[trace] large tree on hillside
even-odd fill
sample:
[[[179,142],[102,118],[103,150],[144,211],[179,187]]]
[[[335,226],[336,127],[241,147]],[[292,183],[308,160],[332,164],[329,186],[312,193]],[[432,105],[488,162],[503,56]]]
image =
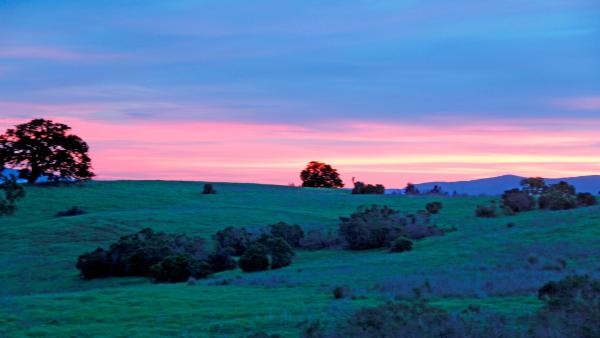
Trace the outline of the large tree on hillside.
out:
[[[301,173],[300,176],[303,182],[302,186],[305,187],[339,188],[343,187],[344,185],[338,174],[337,170],[331,167],[331,165],[315,161],[311,161]]]
[[[91,160],[88,155],[89,147],[81,138],[75,135],[69,134],[71,128],[67,125],[43,119],[36,119],[27,123],[18,125],[14,128],[8,129],[0,138],[0,168],[5,167],[20,170],[20,177],[28,180],[29,183],[35,183],[41,176],[46,176],[51,180],[69,179],[84,180],[91,179],[95,175],[91,170]]]

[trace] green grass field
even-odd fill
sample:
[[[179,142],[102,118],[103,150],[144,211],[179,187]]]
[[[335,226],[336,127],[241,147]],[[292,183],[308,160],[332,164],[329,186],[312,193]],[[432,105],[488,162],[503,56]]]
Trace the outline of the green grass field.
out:
[[[27,187],[27,195],[14,216],[0,218],[0,336],[50,336],[54,337],[117,336],[239,337],[259,331],[291,337],[297,336],[303,323],[317,319],[341,318],[354,308],[395,298],[410,298],[415,288],[420,288],[433,303],[453,311],[460,311],[471,305],[514,317],[533,311],[540,305],[535,296],[536,290],[546,282],[574,272],[598,275],[600,268],[600,207],[557,212],[533,211],[516,216],[481,219],[474,216],[475,205],[489,202],[489,197],[467,197],[445,198],[393,196],[357,196],[345,191],[244,184],[215,184],[218,195],[201,195],[202,183],[150,181],[89,182],[82,186],[60,187]],[[394,255],[384,250],[354,252],[338,250],[299,251],[292,266],[279,270],[248,274],[237,270],[216,274],[195,284],[154,284],[143,278],[114,278],[86,281],[79,279],[75,263],[80,254],[114,242],[121,236],[147,227],[168,232],[178,232],[209,239],[213,233],[228,226],[258,227],[282,221],[299,224],[306,228],[337,228],[338,216],[347,216],[362,204],[384,204],[403,211],[415,212],[432,200],[441,200],[445,207],[432,221],[440,227],[455,227],[457,231],[416,242],[414,251]],[[339,285],[349,285],[356,299],[333,300],[332,289]],[[56,218],[54,214],[75,205],[82,207],[89,214],[73,217]]]

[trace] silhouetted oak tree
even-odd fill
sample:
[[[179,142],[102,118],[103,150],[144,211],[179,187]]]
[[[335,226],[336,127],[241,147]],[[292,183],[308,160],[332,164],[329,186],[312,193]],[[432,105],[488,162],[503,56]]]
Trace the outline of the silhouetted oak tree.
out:
[[[95,175],[91,170],[91,160],[88,155],[89,147],[80,137],[67,133],[71,128],[66,125],[43,119],[36,119],[27,123],[18,125],[13,129],[8,129],[5,134],[0,135],[0,168],[5,166],[20,170],[20,177],[28,180],[29,183],[34,183],[42,176],[47,176],[49,180],[68,179],[86,180],[91,178]]]
[[[301,172],[300,176],[303,182],[302,187],[340,188],[344,186],[344,185],[338,174],[337,170],[331,167],[331,165],[315,161],[310,161],[306,168]]]

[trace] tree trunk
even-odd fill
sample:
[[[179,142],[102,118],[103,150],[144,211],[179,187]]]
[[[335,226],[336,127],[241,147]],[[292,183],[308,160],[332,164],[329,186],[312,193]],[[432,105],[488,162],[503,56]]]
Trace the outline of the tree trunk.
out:
[[[35,184],[41,175],[41,173],[39,169],[34,167],[33,166],[27,179],[29,184]]]

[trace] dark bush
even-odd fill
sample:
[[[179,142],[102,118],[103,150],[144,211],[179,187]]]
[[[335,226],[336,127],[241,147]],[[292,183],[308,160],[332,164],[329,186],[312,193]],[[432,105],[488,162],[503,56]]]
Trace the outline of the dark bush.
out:
[[[332,248],[338,248],[341,244],[341,240],[337,232],[320,229],[313,229],[306,232],[305,236],[300,240],[299,247],[304,249],[313,250],[318,250]]]
[[[239,267],[245,272],[251,272],[264,271],[269,269],[269,259],[267,253],[267,249],[263,245],[258,243],[254,243],[246,250],[240,258],[238,262]]]
[[[495,203],[492,203],[488,205],[479,205],[476,207],[475,214],[478,217],[486,218],[490,218],[497,217],[497,208]]]
[[[376,205],[369,207],[361,207],[348,218],[342,216],[339,228],[340,235],[347,241],[350,250],[360,250],[385,247],[394,239],[402,235],[403,227],[408,223],[408,219],[396,211],[386,206],[382,207]]]
[[[216,194],[217,192],[214,188],[212,184],[206,183],[208,184],[204,184],[202,194]]]
[[[543,337],[548,336],[548,332],[555,332],[557,337],[600,337],[600,292],[600,281],[593,279],[589,276],[569,276],[558,282],[551,282],[543,286],[538,293],[538,297],[545,302],[545,306],[541,309],[537,315],[533,332],[537,336]]]
[[[296,248],[300,246],[300,242],[304,236],[304,231],[300,226],[296,224],[292,225],[282,222],[281,222],[268,226],[268,230],[273,237],[281,237],[291,246]]]
[[[379,184],[376,185],[366,184],[362,182],[358,181],[354,183],[354,187],[352,191],[352,194],[384,194],[385,192],[385,188],[383,185]]]
[[[440,210],[441,210],[443,206],[441,202],[432,202],[426,204],[426,209],[429,213],[434,214],[438,214]]]
[[[579,193],[576,198],[577,200],[577,205],[583,207],[592,206],[597,204],[598,203],[596,197],[590,193]]]
[[[152,266],[161,262],[168,256],[179,254],[187,254],[198,261],[207,259],[202,240],[188,237],[184,235],[168,234],[161,232],[155,232],[151,229],[147,228],[137,233],[121,237],[118,242],[111,245],[109,250],[98,249],[91,253],[81,255],[78,260],[77,267],[81,273],[81,277],[85,279],[113,276],[149,276]]]
[[[395,239],[401,236],[405,236],[411,239],[418,239],[429,236],[442,234],[443,232],[434,226],[428,225],[429,219],[429,214],[425,212],[420,212],[415,215],[409,214],[403,214],[386,206],[382,207],[375,205],[368,207],[361,207],[349,217],[340,217],[341,222],[339,226],[339,230],[340,236],[344,238],[350,250],[360,250],[387,247]]]
[[[150,269],[150,275],[154,280],[156,282],[178,283],[187,281],[190,277],[197,278],[205,278],[211,273],[207,263],[199,261],[188,254],[175,254],[165,257],[160,263],[153,265]]]
[[[502,196],[502,203],[503,207],[515,213],[529,211],[533,209],[535,205],[535,200],[531,195],[524,191],[517,189],[512,189],[504,192]]]
[[[225,248],[221,248],[217,247],[214,252],[208,255],[207,262],[210,268],[210,270],[214,273],[235,269],[237,266],[237,262],[232,257],[235,250],[229,247]]]
[[[17,178],[13,175],[7,177],[0,174],[0,216],[5,215],[9,215],[13,214],[16,210],[16,202],[21,199],[25,197],[25,190],[21,185],[17,183]]]
[[[214,235],[212,237],[216,242],[218,248],[231,248],[234,250],[233,255],[236,256],[240,256],[246,251],[252,240],[251,234],[244,228],[235,228],[230,226],[223,230],[219,231]]]
[[[336,286],[335,288],[334,286],[333,293],[334,299],[342,299],[348,297],[350,292],[349,291],[348,287],[344,286]]]
[[[61,211],[56,214],[56,217],[69,217],[81,215],[86,214],[87,212],[81,208],[77,206],[74,206],[64,211]]]
[[[541,195],[538,201],[540,209],[554,210],[565,210],[572,209],[577,207],[577,200],[576,196],[571,194],[567,194],[559,190],[549,189]]]
[[[279,269],[288,266],[292,263],[292,258],[295,254],[292,249],[292,248],[285,240],[280,237],[276,237],[268,240],[266,245],[268,253],[270,257],[270,269]]]
[[[409,239],[405,237],[400,237],[391,242],[390,251],[393,252],[398,253],[400,252],[411,251],[413,246],[413,242]]]
[[[89,279],[102,278],[109,277],[113,275],[113,268],[109,260],[108,256],[108,252],[101,248],[97,248],[95,251],[81,255],[78,259],[76,266],[76,268],[80,270],[81,276],[84,279]]]

